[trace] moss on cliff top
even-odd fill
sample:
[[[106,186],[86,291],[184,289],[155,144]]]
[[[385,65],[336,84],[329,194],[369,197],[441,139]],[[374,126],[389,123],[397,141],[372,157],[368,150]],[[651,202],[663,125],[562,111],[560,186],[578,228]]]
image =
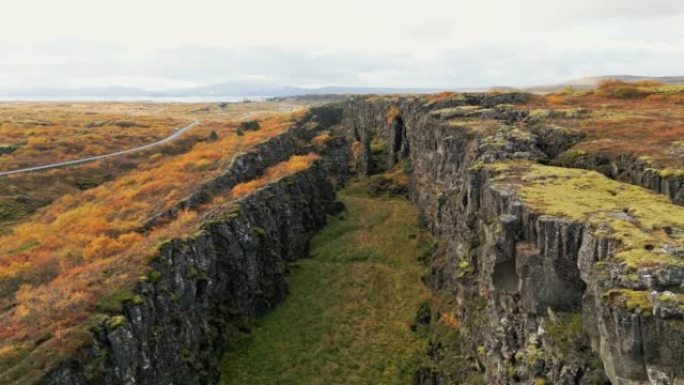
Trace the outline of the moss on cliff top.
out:
[[[659,265],[684,266],[684,259],[681,255],[684,249],[684,207],[672,204],[667,198],[640,187],[614,181],[596,172],[583,170],[552,167],[528,163],[516,163],[496,167],[500,171],[507,167],[509,176],[503,177],[519,185],[519,194],[523,201],[544,214],[575,219],[589,224],[596,235],[606,235],[622,244],[615,258],[624,262],[631,268],[645,267]]]
[[[474,115],[477,110],[482,110],[482,107],[477,105],[473,106],[467,105],[469,106],[461,106],[445,108],[430,111],[430,115],[439,119],[448,119],[452,118],[465,117]]]
[[[611,302],[625,308],[630,311],[639,311],[646,315],[651,313],[653,306],[651,302],[649,293],[650,292],[624,289],[609,290],[605,295]]]
[[[666,168],[664,169],[658,169],[657,171],[660,176],[666,178],[684,178],[684,168]]]
[[[465,133],[469,133],[479,137],[483,137],[496,134],[500,132],[504,133],[511,130],[511,126],[505,124],[497,120],[491,119],[481,119],[453,119],[445,123],[447,127],[459,134]]]

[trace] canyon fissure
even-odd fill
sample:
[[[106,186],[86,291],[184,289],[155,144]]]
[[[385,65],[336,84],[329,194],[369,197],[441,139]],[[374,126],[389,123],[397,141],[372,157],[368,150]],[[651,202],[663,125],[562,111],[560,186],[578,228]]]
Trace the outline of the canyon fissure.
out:
[[[113,314],[92,331],[92,344],[39,380],[44,385],[113,384],[213,384],[219,381],[219,358],[234,346],[237,336],[247,331],[250,320],[265,315],[287,297],[286,275],[293,262],[308,256],[310,239],[332,216],[344,211],[334,190],[361,183],[372,193],[398,197],[405,193],[415,206],[418,224],[433,240],[423,258],[424,283],[432,294],[414,310],[413,328],[424,330],[424,351],[409,376],[412,383],[426,385],[469,384],[684,384],[684,207],[684,177],[647,168],[640,158],[627,154],[613,159],[569,158],[567,152],[584,138],[581,131],[546,122],[522,107],[532,96],[522,93],[460,94],[446,96],[362,97],[314,110],[285,133],[237,159],[223,175],[169,211],[150,219],[149,226],[174,216],[181,209],[198,205],[212,193],[260,174],[267,166],[297,154],[315,150],[321,157],[309,168],[278,180],[241,199],[238,204],[217,208],[205,216],[201,232],[163,244],[150,268],[155,278],[136,286],[137,299],[124,302],[122,314]],[[317,149],[310,140],[325,131],[330,137]]]

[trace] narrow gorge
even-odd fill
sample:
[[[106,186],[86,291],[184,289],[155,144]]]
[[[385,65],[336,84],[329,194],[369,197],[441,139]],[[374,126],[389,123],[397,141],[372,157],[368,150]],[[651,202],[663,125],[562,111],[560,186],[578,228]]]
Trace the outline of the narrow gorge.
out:
[[[233,202],[228,202],[202,214],[200,231],[162,244],[144,276],[122,302],[121,310],[99,320],[76,355],[64,360],[45,376],[21,377],[33,363],[23,362],[1,376],[7,384],[39,383],[44,385],[293,384],[408,384],[423,385],[482,384],[683,385],[684,373],[684,176],[629,150],[614,156],[580,147],[593,139],[581,129],[594,112],[584,108],[540,108],[532,95],[521,93],[476,93],[419,96],[355,97],[337,104],[315,108],[281,134],[236,157],[219,177],[201,186],[171,208],[148,219],[141,233],[211,200],[213,196],[259,177],[270,167],[298,154],[317,154],[309,167],[277,179]]]

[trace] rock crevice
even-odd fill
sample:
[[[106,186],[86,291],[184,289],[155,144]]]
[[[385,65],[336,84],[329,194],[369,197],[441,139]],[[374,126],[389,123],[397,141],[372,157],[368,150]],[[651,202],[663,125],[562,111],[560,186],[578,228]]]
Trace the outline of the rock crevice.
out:
[[[238,335],[246,331],[246,321],[271,309],[286,296],[287,262],[307,256],[309,241],[314,232],[325,224],[327,215],[340,211],[331,178],[346,179],[351,156],[348,142],[343,137],[332,137],[319,149],[307,144],[312,138],[339,121],[340,108],[324,107],[314,109],[284,133],[258,145],[248,153],[237,156],[222,175],[197,189],[193,195],[148,221],[147,229],[173,218],[179,210],[196,207],[217,192],[229,190],[232,186],[259,176],[267,167],[287,159],[292,155],[317,150],[321,156],[309,168],[284,177],[236,201],[230,201],[203,214],[199,231],[179,239],[174,239],[161,245],[146,274],[132,291],[132,299],[123,302],[123,312],[103,317],[92,330],[92,339],[78,354],[49,372],[39,383],[47,385],[124,385],[212,384],[218,382],[218,362],[223,352],[235,342]]]

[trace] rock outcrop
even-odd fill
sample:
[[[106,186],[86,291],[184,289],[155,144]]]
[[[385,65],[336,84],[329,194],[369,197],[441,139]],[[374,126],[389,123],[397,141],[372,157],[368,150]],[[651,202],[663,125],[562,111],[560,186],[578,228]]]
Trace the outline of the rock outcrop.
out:
[[[148,278],[135,289],[136,299],[124,303],[124,313],[102,320],[94,332],[94,345],[82,352],[83,356],[65,364],[45,378],[43,383],[53,385],[108,384],[147,384],[154,385],[215,383],[218,377],[216,364],[226,346],[231,343],[231,334],[241,327],[242,317],[261,314],[282,300],[286,293],[285,276],[287,262],[307,255],[308,240],[314,231],[325,223],[326,215],[336,208],[334,190],[323,167],[317,163],[312,168],[282,179],[237,202],[235,206],[216,209],[208,215],[199,233],[183,239],[176,239],[164,245],[152,265]]]
[[[623,154],[616,156],[612,156],[605,154],[590,154],[571,151],[556,159],[554,163],[567,167],[573,167],[594,170],[615,179],[647,188],[667,196],[675,203],[684,205],[684,174],[670,170],[653,168],[647,160],[633,154]]]
[[[180,200],[168,210],[160,212],[148,219],[141,230],[147,231],[160,224],[173,219],[184,209],[194,209],[209,201],[211,197],[223,191],[227,191],[236,185],[254,179],[260,175],[269,167],[286,160],[295,154],[304,154],[318,149],[308,144],[315,135],[339,122],[341,114],[341,109],[334,106],[315,107],[303,118],[297,121],[284,132],[262,142],[245,152],[234,157],[228,167],[217,177],[195,188],[191,195]],[[322,156],[327,170],[336,175],[342,176],[348,173],[349,156],[349,149],[346,140],[341,137],[336,137],[322,149]]]
[[[341,210],[330,177],[346,178],[350,161],[350,148],[345,138],[330,138],[319,151],[321,156],[310,168],[282,178],[236,201],[228,202],[204,214],[200,230],[181,239],[174,239],[161,246],[146,275],[132,290],[132,298],[123,303],[123,312],[102,318],[92,330],[92,339],[80,353],[50,372],[39,382],[46,385],[125,384],[156,385],[181,384],[212,384],[218,381],[217,363],[225,349],[233,343],[237,334],[244,331],[247,319],[264,313],[280,302],[288,292],[285,280],[288,262],[308,255],[308,242],[313,233],[325,223],[327,215]],[[214,193],[227,190],[236,184],[257,177],[269,166],[286,159],[293,154],[311,151],[310,139],[339,121],[341,109],[333,107],[315,108],[286,132],[255,147],[251,152],[237,156],[221,177],[197,188],[197,192],[173,209],[150,220],[148,226],[175,215],[179,209],[196,207]]]
[[[212,194],[258,176],[266,168],[295,154],[315,150],[323,156],[312,168],[286,177],[234,203],[208,212],[200,232],[164,244],[145,279],[140,282],[121,314],[113,314],[93,328],[93,344],[44,378],[45,385],[126,384],[211,384],[217,381],[216,362],[248,317],[264,313],[285,297],[287,262],[306,255],[310,235],[325,222],[326,214],[339,209],[330,177],[345,178],[352,158],[360,175],[369,175],[386,168],[402,166],[410,177],[409,194],[419,209],[420,222],[436,239],[426,280],[437,298],[431,310],[421,309],[421,322],[431,322],[430,363],[416,374],[417,385],[480,384],[684,384],[684,214],[683,208],[643,189],[606,178],[594,172],[567,168],[582,167],[596,170],[615,179],[648,187],[679,202],[682,186],[669,177],[658,179],[634,159],[611,159],[605,169],[563,160],[569,148],[584,138],[581,132],[547,123],[520,106],[532,97],[523,93],[439,95],[424,97],[359,97],[344,103],[344,125],[330,130],[340,135],[325,138],[325,148],[317,148],[311,139],[338,122],[340,107],[319,108],[285,133],[236,158],[227,171],[170,210],[150,220],[148,227],[206,201]],[[445,323],[457,333],[441,333]]]
[[[439,314],[455,314],[459,324],[459,343],[435,332],[430,353],[435,364],[420,373],[420,384],[486,383],[491,384],[604,384],[683,384],[684,376],[684,338],[682,272],[681,240],[672,228],[666,231],[644,229],[644,239],[662,235],[665,245],[645,244],[640,251],[613,230],[611,220],[628,225],[639,222],[628,210],[654,198],[661,207],[674,206],[659,197],[630,186],[641,201],[625,202],[625,210],[607,211],[601,217],[573,215],[572,208],[557,209],[526,188],[532,184],[570,190],[602,204],[603,196],[588,196],[594,187],[585,183],[584,172],[569,177],[552,168],[536,171],[539,163],[547,164],[583,137],[579,131],[530,123],[526,110],[515,106],[529,97],[522,93],[460,95],[441,97],[357,98],[346,105],[345,118],[349,139],[358,141],[358,170],[369,175],[378,165],[372,149],[374,143],[384,143],[391,162],[402,161],[411,178],[411,196],[419,208],[422,224],[432,231],[436,240],[428,282],[441,300],[434,311],[435,329],[441,321]],[[623,194],[623,186],[613,185],[596,190],[608,196]],[[591,180],[609,180],[591,173]],[[397,120],[403,123],[400,133],[397,129]],[[558,186],[549,182],[560,179]]]

